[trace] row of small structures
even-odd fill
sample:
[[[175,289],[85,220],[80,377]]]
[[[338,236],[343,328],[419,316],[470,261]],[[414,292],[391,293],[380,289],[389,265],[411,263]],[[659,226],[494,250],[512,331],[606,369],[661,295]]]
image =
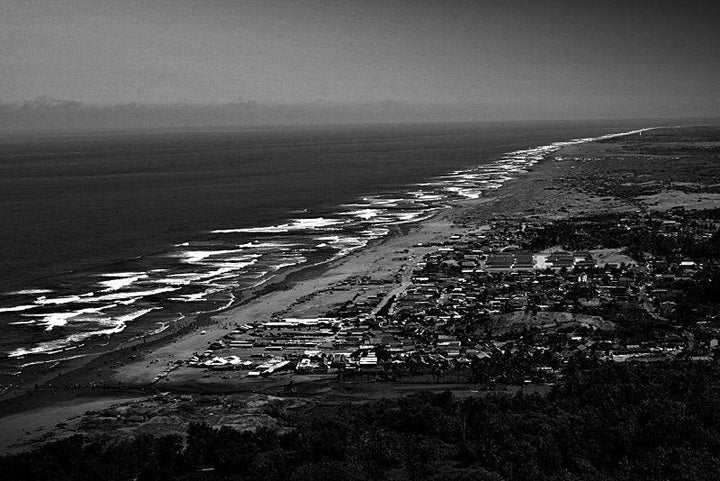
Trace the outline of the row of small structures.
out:
[[[661,336],[650,332],[630,335],[619,331],[606,313],[639,312],[648,319],[664,323],[656,311],[668,303],[663,286],[693,276],[704,266],[688,258],[668,264],[667,259],[653,258],[640,266],[633,262],[598,262],[592,251],[551,249],[537,253],[520,247],[531,238],[543,235],[544,225],[498,220],[490,225],[474,229],[440,244],[414,264],[409,284],[388,299],[388,291],[378,291],[360,305],[349,302],[331,315],[312,319],[281,317],[242,325],[211,345],[209,350],[188,360],[190,366],[215,370],[238,370],[249,376],[268,376],[284,372],[307,373],[388,372],[398,373],[459,371],[469,366],[493,379],[547,380],[558,373],[563,365],[578,356],[617,362],[635,359],[655,360],[681,356],[707,361],[717,347],[720,327],[704,321],[689,335],[687,329],[663,328]],[[642,216],[629,216],[610,227],[631,232],[639,222],[654,228],[662,235],[671,236],[680,229],[679,224],[643,220]],[[580,222],[573,233],[581,235],[583,229],[604,228],[602,223]],[[366,279],[346,285],[376,285],[385,290],[387,283]],[[699,223],[703,235],[711,224]]]

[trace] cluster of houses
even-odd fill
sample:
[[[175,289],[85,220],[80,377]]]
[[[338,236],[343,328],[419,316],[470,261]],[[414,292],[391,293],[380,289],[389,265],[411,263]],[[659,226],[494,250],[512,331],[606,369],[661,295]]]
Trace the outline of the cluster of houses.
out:
[[[272,318],[242,325],[188,361],[193,367],[222,370],[243,370],[248,377],[268,376],[283,372],[309,374],[366,375],[400,379],[410,376],[463,376],[495,382],[547,382],[555,378],[570,360],[580,357],[603,361],[654,361],[681,358],[713,360],[720,337],[720,322],[715,323],[715,310],[708,308],[687,314],[696,317],[679,322],[673,312],[685,290],[678,289],[678,283],[693,283],[709,265],[678,252],[665,258],[649,252],[635,262],[610,262],[598,254],[606,248],[569,250],[558,246],[540,251],[529,249],[530,241],[547,227],[541,223],[519,222],[513,219],[496,219],[490,223],[455,236],[440,244],[414,264],[409,287],[388,299],[380,293],[358,305],[349,303],[321,318]],[[698,242],[707,241],[720,230],[719,221],[697,217],[688,218],[682,212],[672,211],[662,215],[633,214],[614,220],[613,228],[630,231],[637,228],[657,236],[695,236]],[[604,228],[602,222],[578,224],[576,231]]]

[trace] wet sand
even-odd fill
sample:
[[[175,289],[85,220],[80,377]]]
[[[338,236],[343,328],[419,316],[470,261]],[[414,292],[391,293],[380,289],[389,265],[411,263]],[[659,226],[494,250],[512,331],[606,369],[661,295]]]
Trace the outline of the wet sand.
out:
[[[527,219],[551,219],[604,210],[621,210],[631,208],[618,199],[604,200],[576,191],[562,184],[562,177],[577,165],[577,161],[548,159],[533,166],[531,171],[476,200],[462,201],[422,222],[403,226],[391,235],[341,259],[317,266],[290,270],[272,283],[245,294],[240,304],[212,316],[204,315],[189,319],[156,337],[89,359],[80,359],[66,363],[60,373],[34,379],[38,389],[28,380],[23,389],[4,396],[0,409],[0,453],[29,439],[40,439],[56,425],[77,416],[97,403],[104,406],[130,398],[147,396],[161,391],[188,392],[251,392],[278,385],[272,378],[252,381],[230,375],[202,377],[202,370],[183,368],[175,370],[178,361],[187,359],[197,352],[203,352],[211,342],[218,340],[237,325],[257,321],[267,321],[274,313],[319,312],[346,296],[346,292],[333,293],[333,287],[349,277],[366,275],[375,278],[390,278],[397,274],[401,275],[394,288],[401,289],[407,283],[413,266],[430,248],[417,245],[442,241],[495,216],[522,216]],[[314,301],[299,301],[318,292],[324,293]],[[166,376],[157,382],[159,375]]]

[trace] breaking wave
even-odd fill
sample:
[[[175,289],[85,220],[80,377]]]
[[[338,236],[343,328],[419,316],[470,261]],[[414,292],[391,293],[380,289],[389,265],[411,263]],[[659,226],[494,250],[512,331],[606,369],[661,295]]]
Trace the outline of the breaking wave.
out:
[[[507,153],[494,161],[471,169],[454,171],[408,187],[404,192],[366,196],[352,203],[339,206],[336,212],[288,218],[282,223],[265,226],[221,226],[194,239],[175,244],[163,252],[127,262],[117,271],[96,272],[83,276],[73,275],[61,286],[41,286],[0,294],[0,317],[6,327],[21,330],[25,339],[40,338],[5,353],[11,358],[57,354],[76,349],[91,339],[117,334],[147,317],[153,317],[145,332],[157,331],[158,324],[164,330],[173,322],[191,312],[211,312],[228,307],[234,302],[233,291],[262,285],[283,269],[304,264],[313,264],[343,257],[387,235],[393,225],[416,222],[429,218],[456,201],[478,199],[527,171],[538,162],[566,146],[638,133],[648,128],[597,137],[574,139]]]

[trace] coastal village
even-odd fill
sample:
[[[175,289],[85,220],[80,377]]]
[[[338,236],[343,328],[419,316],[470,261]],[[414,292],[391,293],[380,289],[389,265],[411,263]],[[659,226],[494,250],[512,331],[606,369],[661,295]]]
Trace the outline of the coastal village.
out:
[[[327,290],[348,292],[347,300],[316,316],[287,315],[299,309],[288,309],[268,318],[239,323],[222,338],[209,340],[207,350],[177,362],[154,380],[160,384],[170,370],[201,369],[208,377],[218,370],[225,376],[254,378],[299,375],[335,375],[340,381],[477,382],[492,384],[554,383],[568,363],[639,362],[686,359],[702,362],[714,360],[720,338],[720,307],[712,290],[717,289],[720,210],[691,211],[678,208],[663,212],[644,210],[557,221],[529,217],[521,219],[498,216],[481,225],[456,224],[454,235],[444,241],[417,245],[395,252],[395,260],[403,261],[398,273],[388,279],[352,275]]]
[[[720,0],[655,2],[627,1],[130,0],[0,0],[0,455],[0,477],[10,481],[720,481]]]
[[[248,296],[234,308],[169,328],[155,340],[141,339],[116,354],[98,358],[89,370],[76,370],[27,392],[28,400],[49,392],[53,396],[110,396],[61,424],[22,424],[26,445],[79,433],[128,435],[162,433],[185,436],[192,422],[250,432],[257,429],[291,429],[293,417],[309,410],[402,396],[414,392],[450,392],[462,398],[478,393],[547,393],[589,372],[631,369],[650,370],[678,366],[712,370],[720,353],[720,200],[714,157],[689,154],[671,142],[644,156],[646,139],[638,137],[566,148],[520,179],[483,198],[460,202],[421,222],[400,226],[388,236],[329,265],[291,275]]]

